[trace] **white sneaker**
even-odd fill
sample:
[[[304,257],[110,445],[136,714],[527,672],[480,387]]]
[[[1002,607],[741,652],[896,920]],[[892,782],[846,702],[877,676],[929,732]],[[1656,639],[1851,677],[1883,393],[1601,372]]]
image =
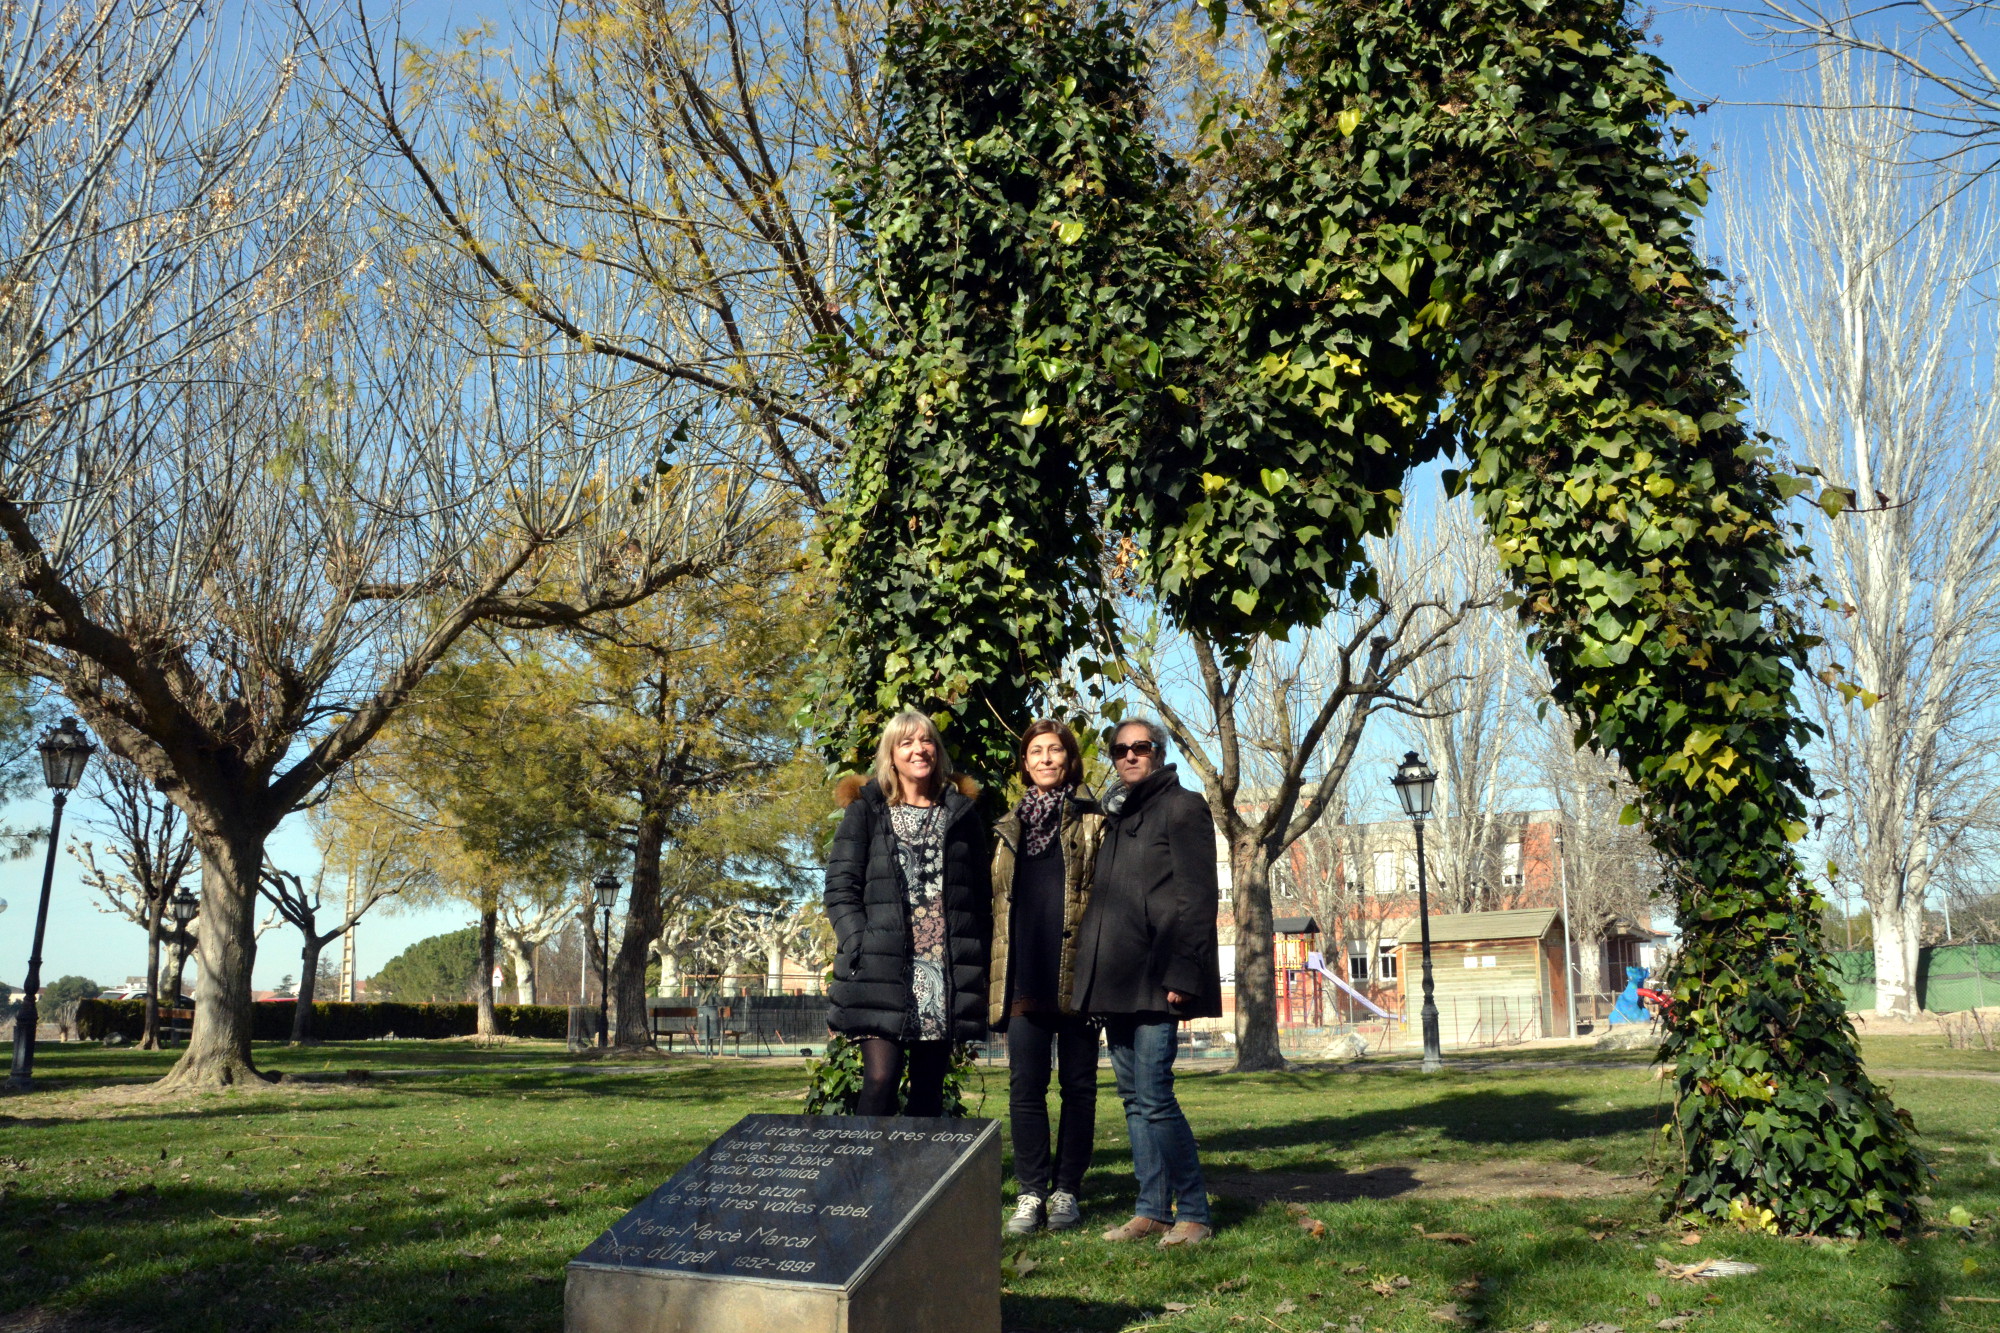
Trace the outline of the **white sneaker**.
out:
[[[1051,1232],[1067,1231],[1078,1227],[1081,1222],[1080,1206],[1075,1195],[1067,1191],[1057,1190],[1048,1197],[1046,1213],[1047,1227]]]
[[[1005,1226],[1006,1234],[1020,1236],[1031,1235],[1042,1228],[1044,1220],[1044,1203],[1041,1196],[1029,1193],[1019,1195],[1015,1209]]]

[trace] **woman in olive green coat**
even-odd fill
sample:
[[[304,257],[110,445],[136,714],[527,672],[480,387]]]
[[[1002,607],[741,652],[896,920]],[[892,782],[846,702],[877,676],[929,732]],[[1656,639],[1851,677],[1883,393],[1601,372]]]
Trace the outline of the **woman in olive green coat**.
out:
[[[1078,1194],[1089,1163],[1094,1131],[1099,1037],[1097,1026],[1071,1009],[1076,930],[1086,908],[1104,820],[1081,781],[1081,754],[1073,733],[1061,722],[1038,719],[1024,732],[1020,764],[1028,788],[1019,806],[996,823],[993,871],[993,948],[991,957],[989,1023],[1008,1038],[1011,1128],[1019,1196],[1007,1232],[1021,1236],[1042,1228],[1069,1230],[1081,1222]],[[1052,1062],[1057,1073],[1061,1112],[1052,1164],[1047,1096]]]

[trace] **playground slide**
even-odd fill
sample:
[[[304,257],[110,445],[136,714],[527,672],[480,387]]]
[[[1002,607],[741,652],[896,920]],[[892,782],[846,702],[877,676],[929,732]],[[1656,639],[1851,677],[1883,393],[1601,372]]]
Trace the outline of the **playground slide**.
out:
[[[1375,1004],[1355,989],[1347,981],[1327,970],[1322,953],[1315,951],[1308,954],[1307,967],[1323,976],[1371,1012],[1384,1019],[1391,1019],[1397,1017]]]

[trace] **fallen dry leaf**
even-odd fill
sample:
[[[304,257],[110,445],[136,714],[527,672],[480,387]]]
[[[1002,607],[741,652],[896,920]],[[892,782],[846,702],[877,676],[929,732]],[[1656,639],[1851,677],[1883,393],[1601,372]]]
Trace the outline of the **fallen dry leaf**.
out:
[[[1623,1326],[1602,1322],[1593,1322],[1579,1328],[1575,1333],[1624,1333]]]
[[[1248,1286],[1250,1279],[1245,1275],[1233,1279],[1229,1279],[1217,1284],[1213,1289],[1217,1292],[1224,1293],[1242,1289]]]
[[[1286,1300],[1281,1302],[1274,1308],[1273,1313],[1277,1315],[1287,1315],[1295,1312],[1298,1306],[1292,1301]]]
[[[1456,1304],[1449,1303],[1433,1308],[1428,1314],[1432,1320],[1456,1326],[1470,1326],[1476,1322],[1474,1317],[1461,1309]]]
[[[1667,1317],[1657,1322],[1654,1327],[1661,1330],[1666,1330],[1670,1333],[1683,1328],[1698,1316],[1694,1313],[1689,1313]]]
[[[1314,1239],[1323,1239],[1327,1233],[1327,1228],[1324,1222],[1310,1217],[1301,1217],[1296,1220],[1296,1225],[1309,1236]]]
[[[1395,1289],[1391,1283],[1386,1280],[1381,1280],[1368,1284],[1369,1289],[1378,1295],[1386,1297],[1392,1295]]]
[[[513,1184],[518,1179],[519,1173],[510,1171],[502,1174],[496,1179],[495,1184],[497,1188],[504,1188]]]
[[[1702,1238],[1700,1233],[1696,1231],[1687,1231],[1680,1238],[1680,1244],[1684,1246],[1693,1246],[1699,1244]]]
[[[1364,1264],[1351,1264],[1344,1266],[1343,1272],[1352,1275],[1367,1272],[1367,1266]]]
[[[1170,1301],[1165,1303],[1162,1308],[1167,1313],[1175,1314],[1184,1312],[1192,1308],[1188,1303]]]
[[[1655,1268],[1666,1274],[1670,1280],[1683,1280],[1695,1283],[1714,1277],[1746,1275],[1760,1271],[1757,1265],[1723,1259],[1712,1258],[1685,1265],[1676,1265],[1663,1258],[1655,1258]]]
[[[1662,1305],[1662,1301],[1658,1294],[1649,1292],[1645,1296],[1646,1304],[1651,1308],[1658,1308]]]

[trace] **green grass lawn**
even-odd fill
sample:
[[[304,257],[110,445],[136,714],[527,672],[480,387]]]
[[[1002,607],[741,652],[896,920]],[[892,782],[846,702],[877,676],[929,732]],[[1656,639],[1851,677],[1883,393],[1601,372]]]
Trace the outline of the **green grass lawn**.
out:
[[[1190,1071],[1180,1083],[1214,1187],[1221,1230],[1213,1244],[1183,1255],[1101,1243],[1095,1233],[1130,1214],[1129,1157],[1106,1070],[1084,1233],[1008,1245],[1007,1329],[1323,1333],[1368,1330],[1654,1328],[1662,1321],[1694,1332],[2000,1329],[2000,1304],[1951,1298],[2000,1298],[2000,1080],[1961,1077],[1997,1062],[1915,1037],[1869,1039],[1869,1055],[1916,1117],[1938,1168],[1930,1229],[1902,1244],[1811,1245],[1723,1230],[1685,1246],[1646,1193],[1669,1094],[1638,1060],[1528,1052],[1427,1078],[1401,1061],[1267,1076]],[[331,1077],[356,1068],[422,1072],[161,1100],[131,1081],[158,1075],[172,1056],[86,1046],[42,1048],[43,1091],[0,1100],[0,1331],[559,1329],[563,1264],[631,1204],[742,1114],[796,1110],[801,1065],[678,1057],[643,1070],[577,1069],[559,1043],[391,1043],[259,1048],[265,1067]],[[1713,1256],[1752,1262],[1763,1271],[1695,1286],[1658,1269]],[[1005,1069],[986,1070],[986,1110],[1004,1115]],[[1517,1197],[1521,1178],[1550,1182],[1558,1197]],[[1340,1201],[1361,1180],[1392,1196]],[[1953,1207],[1976,1225],[1949,1226]]]

